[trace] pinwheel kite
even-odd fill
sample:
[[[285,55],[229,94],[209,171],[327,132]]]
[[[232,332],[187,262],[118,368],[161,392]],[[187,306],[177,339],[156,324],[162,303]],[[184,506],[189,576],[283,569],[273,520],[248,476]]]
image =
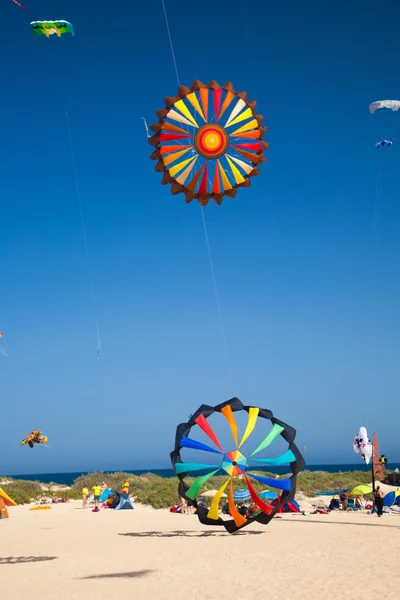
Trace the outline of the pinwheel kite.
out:
[[[375,144],[376,148],[387,145],[390,148],[394,141],[394,138],[392,138],[388,140],[382,140],[379,142]]]
[[[178,493],[196,507],[200,522],[207,525],[223,526],[230,534],[255,521],[267,525],[283,504],[291,501],[295,496],[297,475],[306,463],[294,443],[296,430],[274,417],[271,411],[253,406],[244,406],[237,397],[213,407],[204,404],[197,410],[187,423],[182,423],[177,427],[175,448],[171,454],[171,461],[176,474],[179,479]],[[233,488],[233,479],[239,475],[243,476],[253,503],[260,511],[250,518],[242,515],[235,507]],[[208,420],[210,416],[218,413],[223,415],[230,427],[234,442],[233,448],[229,448],[226,453]],[[210,508],[205,508],[196,502],[204,484],[212,477],[221,472],[227,475],[227,479],[214,496]],[[290,478],[275,479],[252,472],[260,466],[269,466],[289,465],[292,473]],[[269,486],[281,490],[281,494],[274,505],[265,502],[253,487],[250,478]],[[260,444],[245,456],[244,443],[249,449],[249,439],[257,424],[264,427],[269,421],[273,426],[264,437]],[[199,451],[211,453],[215,460],[214,464],[208,464],[182,461],[181,454],[182,449],[186,451]],[[288,449],[277,457],[255,457],[280,437],[288,444]],[[222,518],[219,513],[219,501],[229,484],[228,502],[231,519]],[[237,412],[247,413],[247,425],[240,441],[238,427],[234,414]],[[199,477],[190,485],[184,480],[188,475],[197,471],[209,472]],[[195,439],[200,430],[213,442],[213,447]],[[195,435],[189,438],[192,428]]]
[[[156,133],[147,141],[156,148],[150,157],[158,161],[155,170],[164,173],[162,184],[170,184],[172,194],[184,193],[188,203],[195,199],[204,207],[211,198],[220,205],[224,196],[234,198],[239,187],[250,187],[250,178],[259,174],[258,165],[266,160],[263,153],[269,145],[262,139],[267,128],[260,125],[263,117],[255,112],[256,101],[248,101],[246,92],[236,92],[230,82],[221,87],[214,79],[207,85],[196,79],[191,87],[179,86],[178,96],[164,98],[166,107],[156,112],[159,122],[149,128]]]
[[[37,430],[32,431],[27,437],[22,440],[20,446],[28,444],[30,448],[33,448],[35,443],[38,444],[46,444],[48,440],[47,436],[44,436],[41,431]]]

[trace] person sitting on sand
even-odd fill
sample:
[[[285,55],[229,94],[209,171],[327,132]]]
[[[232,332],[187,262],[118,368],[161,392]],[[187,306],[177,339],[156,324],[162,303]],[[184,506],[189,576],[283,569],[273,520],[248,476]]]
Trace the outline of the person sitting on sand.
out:
[[[338,509],[340,508],[340,504],[339,501],[335,495],[331,498],[331,500],[328,509],[329,510],[333,510]]]
[[[47,497],[45,493],[44,492],[40,500],[40,504],[47,504],[49,502]]]
[[[87,487],[85,486],[82,490],[82,497],[83,505],[82,503],[83,508],[86,508],[89,495],[89,491]]]
[[[100,497],[102,492],[102,488],[97,482],[92,488],[94,496],[94,501],[95,509],[98,509],[99,507],[100,501]]]

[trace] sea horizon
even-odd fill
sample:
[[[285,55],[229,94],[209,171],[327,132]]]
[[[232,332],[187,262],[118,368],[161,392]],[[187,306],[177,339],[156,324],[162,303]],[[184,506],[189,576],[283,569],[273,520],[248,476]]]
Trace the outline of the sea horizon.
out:
[[[158,469],[152,468],[150,469],[138,469],[134,470],[126,469],[117,469],[101,471],[92,470],[88,471],[55,472],[51,473],[16,474],[2,475],[5,477],[10,477],[14,479],[34,481],[39,481],[42,483],[52,483],[71,486],[77,478],[92,473],[99,472],[104,474],[104,476],[118,472],[123,472],[138,476],[150,473],[166,478],[175,476],[173,468]],[[313,471],[323,471],[332,473],[337,472],[364,471],[370,471],[372,466],[358,463],[338,463],[334,464],[324,464],[306,465],[304,470]],[[279,475],[289,472],[288,467],[269,467],[267,471]],[[391,464],[388,470],[392,471],[397,468],[400,469],[400,463]]]

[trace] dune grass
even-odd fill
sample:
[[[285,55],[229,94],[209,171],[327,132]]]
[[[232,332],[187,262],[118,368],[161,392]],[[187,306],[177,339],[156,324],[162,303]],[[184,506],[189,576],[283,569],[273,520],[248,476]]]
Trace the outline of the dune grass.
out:
[[[180,502],[178,491],[178,481],[176,477],[164,478],[152,473],[137,476],[124,472],[119,472],[108,474],[100,472],[80,476],[69,489],[54,491],[57,496],[72,499],[81,499],[83,487],[88,487],[90,492],[96,483],[101,485],[104,480],[108,487],[119,492],[125,479],[130,483],[130,494],[135,497],[136,501],[157,508],[169,508]],[[331,473],[320,471],[311,472],[306,470],[299,474],[297,480],[297,490],[310,498],[323,492],[339,489],[350,489],[360,484],[369,484],[371,480],[371,473],[363,471],[341,472]],[[25,504],[39,499],[43,492],[40,482],[21,480],[13,480],[10,477],[8,483],[4,487],[8,494],[18,504]],[[220,488],[226,480],[226,476],[210,478],[201,491]],[[246,487],[244,479],[236,478],[233,482],[234,491]],[[267,486],[255,481],[251,483],[258,493],[264,490]],[[48,496],[53,494],[53,488],[58,484],[48,484],[45,491]],[[275,474],[259,472],[264,476],[275,478]],[[193,482],[194,478],[186,478],[188,485]],[[272,490],[279,494],[279,490],[270,486]],[[279,477],[280,480],[290,475],[286,474]]]

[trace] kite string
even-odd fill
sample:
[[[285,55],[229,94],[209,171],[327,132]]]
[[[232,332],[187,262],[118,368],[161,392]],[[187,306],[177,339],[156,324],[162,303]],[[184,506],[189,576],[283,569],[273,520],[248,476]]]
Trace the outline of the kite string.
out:
[[[224,349],[229,380],[233,396],[234,394],[234,389],[231,365],[230,364],[229,354],[224,325],[220,300],[216,280],[208,232],[203,206],[201,206],[202,219],[208,254],[213,284],[217,307],[221,333]],[[180,84],[180,79],[175,54],[168,18],[164,0],[161,0],[163,8],[165,20],[170,46],[176,76],[179,87]]]
[[[382,160],[381,165],[377,172],[376,178],[375,195],[374,201],[373,220],[373,239],[377,235],[379,223],[379,210],[382,192],[383,184],[383,167],[384,165]]]
[[[34,13],[26,7],[21,4],[18,2],[16,1],[18,0],[13,0],[13,2],[23,9],[29,13],[33,15]]]
[[[212,256],[209,240],[208,231],[205,216],[204,209],[201,205],[201,211],[204,230],[208,253],[209,260],[213,283],[219,319],[222,338],[223,342],[226,361],[229,380],[233,395],[234,395],[234,389],[232,373],[229,357],[228,347],[226,337],[222,313],[221,305],[218,292]]]
[[[99,354],[101,351],[101,340],[99,322],[97,312],[97,303],[93,280],[92,271],[89,252],[86,229],[83,211],[80,188],[78,178],[76,162],[69,116],[66,109],[66,116],[69,140],[72,162],[74,175],[76,195],[78,202],[82,231],[84,242],[87,265],[89,281],[91,291],[93,308],[95,313],[95,318],[97,334],[97,350]]]
[[[162,0],[162,3],[164,14],[170,45],[171,52],[173,60],[178,86],[180,85],[180,81],[179,76],[176,59],[171,35],[170,30],[167,13],[164,0]]]

